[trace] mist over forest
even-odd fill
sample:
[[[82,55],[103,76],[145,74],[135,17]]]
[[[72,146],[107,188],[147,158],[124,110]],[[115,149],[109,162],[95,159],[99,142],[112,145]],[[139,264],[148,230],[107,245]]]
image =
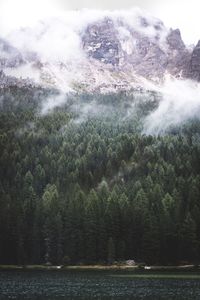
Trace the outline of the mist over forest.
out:
[[[110,264],[131,259],[148,264],[169,264],[198,263],[200,259],[200,91],[198,68],[193,68],[199,46],[191,48],[184,45],[179,31],[167,29],[161,21],[137,12],[118,12],[90,13],[86,10],[75,23],[78,12],[68,14],[68,18],[56,19],[39,23],[36,28],[26,28],[9,34],[5,40],[0,40],[0,220],[0,264]]]

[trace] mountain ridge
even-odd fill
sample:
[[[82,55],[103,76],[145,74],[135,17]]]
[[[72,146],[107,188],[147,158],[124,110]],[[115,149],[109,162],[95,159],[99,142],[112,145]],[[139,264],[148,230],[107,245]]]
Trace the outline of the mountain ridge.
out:
[[[200,42],[192,49],[186,46],[181,37],[180,29],[169,29],[165,27],[162,21],[137,14],[130,20],[124,14],[116,16],[108,15],[102,16],[96,20],[88,21],[87,24],[82,24],[77,27],[68,28],[60,21],[55,21],[52,26],[42,22],[38,30],[22,29],[19,32],[9,36],[8,41],[0,39],[0,68],[6,78],[16,77],[16,84],[22,79],[27,79],[35,84],[50,86],[63,90],[66,92],[83,90],[89,92],[98,91],[102,93],[113,91],[137,89],[142,88],[147,89],[151,86],[162,83],[165,79],[166,75],[182,79],[189,79],[200,81]],[[45,42],[47,46],[53,42],[50,40],[51,33],[53,38],[58,38],[57,46],[52,44],[53,49],[45,49]],[[65,48],[69,52],[68,57],[65,52]]]

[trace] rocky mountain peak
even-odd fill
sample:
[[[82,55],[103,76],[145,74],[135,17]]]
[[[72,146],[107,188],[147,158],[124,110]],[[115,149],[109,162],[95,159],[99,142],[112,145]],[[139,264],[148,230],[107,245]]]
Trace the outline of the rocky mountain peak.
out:
[[[198,80],[196,81],[200,81],[200,39],[197,44],[193,50],[192,54],[191,55],[190,65],[189,76],[193,79]]]
[[[169,46],[170,46],[171,49],[176,50],[180,50],[180,51],[185,49],[185,45],[182,39],[180,30],[178,29],[172,30],[174,29],[170,29],[170,31],[167,37],[167,41]]]
[[[146,18],[140,16],[139,23],[135,27],[131,26],[123,19],[113,21],[112,19],[106,18],[100,21],[89,24],[85,32],[82,37],[83,44],[83,48],[89,59],[91,58],[99,61],[103,64],[109,64],[122,70],[129,70],[140,76],[144,77],[151,80],[160,80],[166,72],[176,76],[182,71],[185,75],[185,67],[188,63],[188,51],[181,37],[180,29],[170,30],[168,32],[161,21],[157,21],[153,24],[149,22]]]
[[[8,43],[5,39],[0,39],[0,69],[4,70],[5,76],[17,77],[24,79],[30,78],[38,83],[49,85],[61,86],[69,90],[84,89],[88,91],[98,90],[99,91],[121,90],[122,89],[127,90],[136,86],[141,86],[147,81],[155,83],[159,83],[164,79],[166,74],[181,78],[191,78],[200,82],[200,40],[193,51],[186,47],[182,39],[180,29],[167,29],[160,20],[141,15],[131,15],[122,13],[118,15],[106,14],[96,19],[93,18],[85,24],[80,26],[63,25],[63,21],[55,20],[57,22],[41,23],[37,30],[26,30],[16,33],[13,38]],[[52,44],[52,33],[57,46],[53,45],[51,49],[46,46]],[[15,46],[16,34],[19,34],[19,45]]]
[[[117,34],[117,30],[115,28],[113,21],[109,18],[104,18],[103,21],[91,24],[89,24],[84,34],[82,39],[83,41],[83,47],[86,52],[88,56],[101,61],[102,62],[106,64],[118,65],[119,63],[120,42],[119,42]]]

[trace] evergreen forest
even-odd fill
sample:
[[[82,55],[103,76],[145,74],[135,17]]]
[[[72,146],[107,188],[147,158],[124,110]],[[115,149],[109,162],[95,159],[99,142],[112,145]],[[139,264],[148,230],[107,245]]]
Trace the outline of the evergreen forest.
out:
[[[128,93],[124,92],[105,94],[93,94],[81,93],[65,95],[66,100],[62,106],[55,107],[46,113],[42,113],[43,106],[48,106],[48,98],[55,99],[59,96],[57,91],[38,87],[11,87],[0,90],[0,264],[90,264],[110,264],[130,259],[148,264],[166,264],[197,263],[200,259],[200,119],[192,119],[159,135],[148,135],[143,132],[143,122],[146,116],[158,106],[160,96],[153,93]]]

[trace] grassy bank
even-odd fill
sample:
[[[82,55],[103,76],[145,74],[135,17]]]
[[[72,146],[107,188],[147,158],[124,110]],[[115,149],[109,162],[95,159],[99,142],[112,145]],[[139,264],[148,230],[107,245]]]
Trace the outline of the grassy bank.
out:
[[[61,271],[65,270],[78,271],[107,271],[111,270],[115,271],[119,270],[120,271],[126,271],[136,273],[140,273],[148,275],[150,273],[154,273],[168,272],[172,273],[176,272],[180,273],[184,271],[185,272],[200,272],[200,266],[191,265],[171,266],[153,266],[143,267],[136,265],[135,266],[119,265],[115,264],[117,265],[86,265],[76,266],[78,265],[67,266],[35,265],[0,265],[0,271],[3,270],[57,270]],[[139,274],[135,274],[139,276],[141,275]]]
[[[91,270],[95,271],[102,270],[129,270],[133,271],[138,269],[138,266],[116,265],[112,265],[108,266],[104,265],[87,265],[75,266],[77,265],[69,266],[57,266],[37,265],[23,265],[25,266],[19,265],[0,265],[0,270],[75,270],[79,271],[84,270]]]

